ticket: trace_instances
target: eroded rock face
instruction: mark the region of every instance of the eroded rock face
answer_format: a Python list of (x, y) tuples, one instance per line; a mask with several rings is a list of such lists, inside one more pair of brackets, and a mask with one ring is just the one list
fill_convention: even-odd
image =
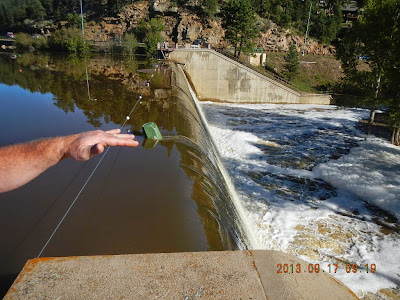
[[(286, 29), (282, 29), (278, 28), (274, 23), (273, 26), (264, 33), (262, 33), (257, 43), (261, 45), (267, 50), (274, 51), (288, 51), (290, 46), (292, 43), (296, 44), (296, 48), (300, 53), (302, 51), (304, 43), (304, 37), (292, 35), (290, 30)], [(323, 45), (309, 38), (308, 38), (305, 49), (305, 53), (310, 54), (331, 55), (335, 55), (335, 49), (333, 46), (329, 46)]]
[(175, 38), (178, 43), (183, 42), (190, 42), (195, 40), (199, 37), (200, 37), (203, 30), (203, 26), (201, 22), (201, 20), (198, 16), (189, 14), (188, 12), (185, 12), (180, 15), (179, 25), (178, 23), (177, 30), (177, 35)]
[(175, 2), (167, 0), (155, 0), (150, 4), (151, 8), (151, 11), (158, 13), (162, 13), (163, 14), (167, 13), (171, 14), (175, 14), (178, 12), (178, 8)]
[(146, 17), (149, 13), (149, 1), (144, 1), (140, 2), (137, 2), (133, 4), (126, 6), (125, 10), (119, 14), (119, 17), (124, 24), (125, 22), (127, 30), (135, 28), (137, 24), (138, 24), (140, 20)]
[(111, 39), (118, 39), (122, 37), (125, 33), (137, 26), (138, 22), (149, 14), (149, 1), (142, 1), (125, 7), (124, 11), (119, 14), (118, 17), (114, 18), (108, 17), (103, 19), (98, 22), (90, 22), (86, 25), (85, 30), (86, 37), (90, 40), (105, 42)]

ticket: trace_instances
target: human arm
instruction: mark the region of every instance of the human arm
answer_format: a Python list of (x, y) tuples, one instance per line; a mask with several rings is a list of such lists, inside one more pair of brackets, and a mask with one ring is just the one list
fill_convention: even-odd
[(134, 140), (134, 135), (130, 134), (120, 134), (120, 129), (115, 129), (104, 132), (100, 130), (93, 131), (67, 136), (48, 138), (0, 148), (0, 193), (9, 191), (17, 188), (27, 183), (55, 164), (68, 157), (75, 160), (84, 161), (89, 159), (94, 155), (102, 153), (106, 146), (121, 146), (136, 147), (139, 143)]

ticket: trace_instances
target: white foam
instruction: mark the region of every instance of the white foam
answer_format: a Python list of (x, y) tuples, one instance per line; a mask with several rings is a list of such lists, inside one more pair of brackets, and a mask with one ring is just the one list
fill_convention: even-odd
[(365, 141), (360, 143), (360, 147), (353, 148), (350, 154), (342, 157), (338, 160), (325, 163), (314, 168), (314, 172), (321, 178), (337, 187), (350, 191), (364, 200), (394, 214), (400, 221), (400, 149), (376, 138), (369, 138)]
[[(360, 296), (367, 292), (375, 292), (384, 288), (393, 288), (399, 284), (400, 268), (400, 234), (395, 230), (390, 231), (391, 225), (381, 212), (373, 210), (367, 203), (388, 211), (399, 218), (400, 214), (400, 150), (387, 142), (376, 138), (367, 138), (355, 128), (357, 120), (368, 116), (368, 111), (361, 109), (342, 109), (335, 106), (301, 105), (275, 105), (267, 104), (253, 105), (215, 104), (208, 102), (202, 104), (207, 117), (211, 132), (224, 163), (240, 196), (240, 202), (249, 221), (249, 226), (262, 249), (273, 249), (295, 254), (311, 262), (317, 262), (324, 266), (342, 261), (357, 265), (375, 264), (377, 272), (373, 273), (360, 272), (356, 274), (346, 272), (344, 263), (340, 263), (337, 274), (331, 274), (339, 279)], [(388, 226), (380, 225), (373, 221), (377, 218)], [(303, 169), (299, 163), (302, 158), (306, 164)], [(340, 158), (332, 161), (332, 154)], [(335, 187), (330, 187), (319, 178)], [(307, 169), (308, 162), (311, 169)], [(317, 164), (314, 168), (313, 161)]]

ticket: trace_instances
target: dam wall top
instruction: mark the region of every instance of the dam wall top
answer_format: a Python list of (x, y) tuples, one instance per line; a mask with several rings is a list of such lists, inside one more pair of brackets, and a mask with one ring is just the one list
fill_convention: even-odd
[(176, 49), (169, 54), (169, 58), (174, 61), (179, 63), (184, 64), (184, 69), (193, 84), (199, 99), (238, 103), (279, 103), (298, 104), (302, 103), (313, 104), (332, 104), (331, 96), (327, 95), (303, 94), (282, 84), (278, 81), (265, 76), (213, 50), (207, 49)]
[[(340, 299), (344, 300), (359, 299), (348, 288), (325, 272), (308, 272), (309, 263), (290, 255), (275, 251), (222, 251), (215, 252), (168, 253), (70, 257), (39, 258), (28, 261), (4, 299), (166, 299), (294, 299)], [(284, 264), (297, 269), (301, 268), (301, 272), (292, 272), (290, 267), (279, 272), (279, 266)]]

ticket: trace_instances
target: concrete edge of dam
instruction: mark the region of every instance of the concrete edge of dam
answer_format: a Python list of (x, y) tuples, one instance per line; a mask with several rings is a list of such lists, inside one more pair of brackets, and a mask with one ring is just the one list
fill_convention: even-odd
[(232, 201), (235, 209), (238, 216), (238, 221), (243, 231), (242, 234), (245, 239), (245, 245), (239, 249), (244, 250), (247, 248), (257, 249), (259, 248), (258, 239), (254, 235), (249, 225), (235, 188), (226, 169), (223, 164), (220, 158), (220, 154), (213, 139), (208, 127), (208, 123), (206, 118), (200, 106), (199, 100), (190, 83), (184, 71), (180, 65), (176, 63), (178, 71), (182, 73), (181, 74), (182, 78), (184, 78), (186, 86), (190, 94), (190, 97), (194, 104), (200, 117), (201, 121), (206, 132), (210, 139), (212, 148), (212, 153), (214, 153), (217, 165), (217, 167), (220, 171), (225, 183), (227, 187), (227, 190)]
[(238, 251), (171, 253), (96, 256), (40, 258), (29, 260), (4, 298), (8, 300), (13, 299), (336, 299), (358, 299), (355, 294), (325, 271), (310, 272), (309, 263), (296, 257), (272, 250), (257, 250), (255, 251)]
[(277, 80), (268, 77), (222, 54), (210, 49), (176, 49), (169, 53), (169, 59), (175, 62), (182, 64), (195, 88), (197, 96), (201, 100), (209, 100), (234, 103), (262, 103), (285, 104), (312, 104), (325, 105), (336, 104), (331, 95), (327, 94), (316, 94), (300, 92), (283, 84)]

